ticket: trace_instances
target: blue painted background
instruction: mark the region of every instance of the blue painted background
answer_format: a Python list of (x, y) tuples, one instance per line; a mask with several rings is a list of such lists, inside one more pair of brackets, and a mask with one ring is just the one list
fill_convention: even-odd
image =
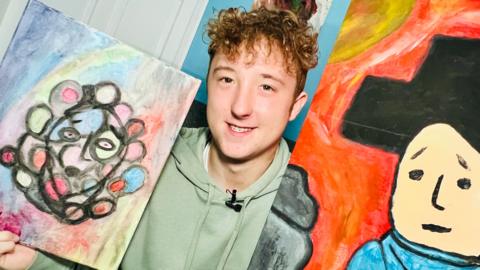
[[(309, 72), (306, 83), (305, 89), (309, 96), (308, 102), (295, 121), (290, 122), (285, 131), (284, 135), (288, 140), (296, 141), (311, 103), (312, 98), (317, 88), (322, 74), (337, 37), (340, 27), (349, 5), (350, 0), (338, 1), (333, 0), (328, 15), (320, 31), (318, 39), (319, 45), (319, 61), (317, 67)], [(202, 84), (196, 97), (196, 100), (206, 103), (207, 99), (206, 88), (206, 79), (209, 61), (208, 48), (208, 38), (204, 33), (205, 27), (209, 19), (214, 15), (214, 11), (230, 7), (243, 7), (248, 10), (252, 6), (253, 0), (210, 0), (208, 3), (185, 60), (181, 69), (185, 72), (193, 76), (202, 80)]]

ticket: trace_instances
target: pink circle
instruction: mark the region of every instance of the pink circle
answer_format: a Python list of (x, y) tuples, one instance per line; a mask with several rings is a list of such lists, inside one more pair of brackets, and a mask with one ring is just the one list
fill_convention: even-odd
[(143, 130), (144, 129), (144, 125), (139, 122), (134, 122), (136, 123), (132, 123), (127, 129), (128, 136), (131, 137), (139, 135)]
[(47, 156), (47, 154), (45, 150), (41, 149), (41, 150), (36, 151), (33, 156), (33, 165), (34, 165), (36, 169), (41, 169), (44, 164), (45, 164)]
[(103, 202), (99, 202), (95, 204), (92, 208), (93, 212), (97, 215), (102, 215), (106, 214), (111, 211), (111, 210), (113, 206), (111, 202), (107, 202), (105, 201)]
[(55, 186), (54, 188), (53, 183), (50, 179), (45, 185), (45, 190), (51, 199), (55, 200), (59, 200), (59, 195), (62, 196), (66, 194), (68, 190), (68, 185), (67, 187), (66, 181), (61, 178), (56, 177), (54, 180), (55, 182)]
[(77, 90), (69, 87), (67, 87), (63, 89), (61, 93), (63, 101), (67, 103), (74, 103), (78, 100), (79, 96)]
[(126, 160), (133, 161), (137, 160), (142, 157), (142, 156), (144, 152), (144, 145), (139, 142), (135, 142), (128, 145), (127, 153), (125, 157)]
[(120, 105), (115, 106), (114, 110), (115, 112), (122, 122), (122, 123), (126, 123), (129, 117), (131, 116), (132, 112), (131, 108), (128, 105), (124, 104), (118, 104)]
[(14, 162), (15, 158), (15, 153), (12, 151), (4, 151), (6, 152), (2, 153), (2, 161), (5, 163), (10, 164)]

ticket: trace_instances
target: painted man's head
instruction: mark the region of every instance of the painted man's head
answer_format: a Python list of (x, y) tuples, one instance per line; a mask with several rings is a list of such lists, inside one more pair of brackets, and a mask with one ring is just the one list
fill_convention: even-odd
[(25, 195), (27, 199), (39, 209), (53, 215), (63, 223), (78, 224), (90, 218), (97, 219), (111, 214), (115, 209), (118, 197), (135, 191), (142, 186), (146, 176), (146, 170), (137, 163), (142, 160), (145, 154), (145, 146), (138, 138), (142, 135), (144, 128), (143, 121), (131, 117), (133, 111), (130, 105), (121, 102), (121, 91), (113, 82), (101, 82), (94, 85), (81, 85), (75, 81), (67, 80), (58, 84), (50, 91), (49, 104), (39, 104), (30, 108), (25, 119), (26, 131), (18, 138), (16, 146), (4, 146), (0, 151), (2, 164), (12, 169), (12, 180)]
[(392, 226), (402, 235), (410, 241), (445, 251), (466, 256), (480, 256), (480, 223), (476, 218), (480, 213), (480, 120), (480, 50), (480, 40), (467, 40), (437, 37), (434, 41), (429, 54), (412, 82), (401, 82), (371, 77), (366, 78), (345, 118), (343, 133), (348, 138), (361, 143), (378, 147), (398, 153), (401, 158), (398, 167), (391, 202), (391, 212)]
[(265, 155), (273, 157), (283, 132), (288, 122), (296, 117), (306, 102), (307, 96), (303, 90), (308, 70), (316, 65), (318, 48), (316, 39), (317, 35), (306, 23), (300, 20), (290, 11), (277, 11), (261, 8), (248, 12), (233, 8), (220, 11), (217, 18), (209, 22), (207, 31), (211, 41), (209, 48), (210, 60), (208, 79), (207, 119), (213, 138), (213, 143), (226, 157), (236, 160), (248, 160)]

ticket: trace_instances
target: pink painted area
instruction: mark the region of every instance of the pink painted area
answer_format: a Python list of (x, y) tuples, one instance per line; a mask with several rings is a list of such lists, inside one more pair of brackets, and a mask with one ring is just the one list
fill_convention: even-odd
[(0, 211), (0, 231), (9, 231), (19, 236), (21, 235), (22, 231), (21, 227), (25, 224), (29, 222), (30, 222), (29, 216), (28, 215), (21, 212), (19, 213), (10, 213), (4, 212), (2, 211), (4, 210)]
[(103, 166), (102, 172), (103, 176), (107, 176), (112, 170), (113, 168), (111, 164), (107, 164)]
[(100, 202), (93, 206), (93, 211), (96, 215), (100, 215), (105, 214), (109, 212), (113, 206), (112, 203), (108, 202)]
[(10, 164), (14, 163), (15, 159), (15, 153), (12, 151), (4, 151), (6, 152), (2, 153), (2, 161), (5, 163)]
[(121, 103), (123, 104), (116, 105), (114, 109), (116, 114), (117, 114), (123, 124), (125, 124), (132, 114), (132, 110), (128, 105)]
[(128, 128), (127, 132), (129, 137), (136, 136), (140, 134), (144, 129), (144, 125), (138, 122), (134, 122), (136, 123), (132, 123)]
[(54, 187), (52, 180), (48, 181), (45, 185), (45, 190), (51, 199), (55, 200), (59, 200), (59, 195), (61, 196), (65, 195), (68, 191), (68, 187), (65, 180), (61, 178), (58, 177), (54, 179), (55, 183)]
[(76, 89), (70, 88), (71, 87), (67, 87), (63, 89), (61, 93), (62, 100), (66, 103), (71, 104), (77, 102), (79, 97), (79, 94)]
[(127, 146), (127, 152), (125, 158), (125, 159), (130, 161), (134, 161), (138, 159), (143, 156), (144, 151), (144, 147), (142, 143), (138, 142), (133, 142)]
[(36, 151), (33, 156), (33, 164), (36, 169), (41, 169), (44, 164), (45, 164), (47, 155), (46, 151), (42, 149), (40, 149)]

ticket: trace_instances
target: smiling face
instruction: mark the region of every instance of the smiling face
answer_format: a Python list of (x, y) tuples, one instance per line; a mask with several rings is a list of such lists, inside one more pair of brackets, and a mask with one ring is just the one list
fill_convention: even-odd
[(295, 74), (289, 74), (285, 68), (285, 62), (279, 48), (273, 46), (269, 52), (267, 42), (259, 41), (254, 47), (255, 54), (249, 53), (243, 46), (239, 50), (239, 55), (234, 59), (230, 59), (220, 51), (216, 53), (211, 62), (208, 78), (208, 92), (207, 117), (213, 140), (212, 146), (228, 159), (236, 161), (247, 161), (259, 158), (273, 159), (284, 129), (289, 120), (293, 120), (302, 108), (306, 100), (306, 94), (303, 92), (295, 98), (296, 80)]
[(411, 241), (445, 251), (452, 252), (466, 256), (480, 256), (480, 223), (476, 218), (480, 211), (480, 154), (454, 129), (450, 126), (445, 124), (435, 124), (426, 127), (411, 141), (400, 163), (396, 183), (396, 187), (393, 195), (391, 212), (395, 227), (399, 233)]

